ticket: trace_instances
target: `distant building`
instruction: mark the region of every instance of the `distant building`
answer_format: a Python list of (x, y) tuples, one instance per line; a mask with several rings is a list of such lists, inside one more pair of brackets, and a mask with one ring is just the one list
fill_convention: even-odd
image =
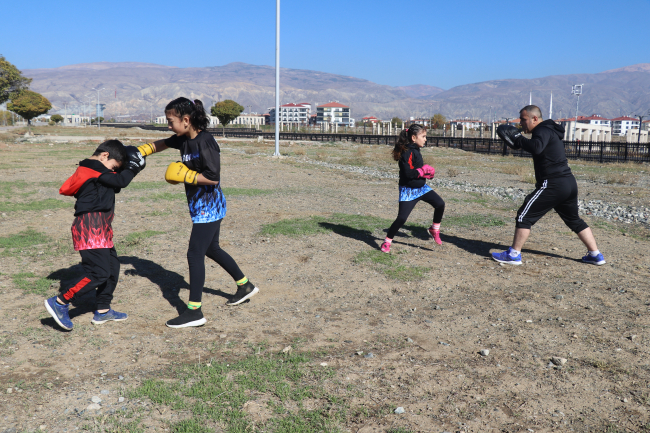
[[(308, 124), (311, 111), (311, 103), (288, 103), (280, 106), (280, 122), (283, 124), (297, 124), (304, 125)], [(274, 124), (275, 122), (275, 107), (269, 107), (270, 122)]]
[(250, 114), (242, 114), (230, 123), (234, 125), (249, 125), (253, 127), (257, 125), (265, 125), (265, 120), (264, 116), (256, 113), (252, 113)]
[(582, 123), (586, 124), (606, 126), (611, 126), (611, 122), (610, 119), (602, 118), (604, 117), (594, 114), (590, 115), (592, 116), (586, 117), (582, 116), (578, 116), (578, 123)]
[[(480, 120), (476, 119), (458, 119), (449, 121), (450, 127), (455, 127), (460, 130), (463, 129), (467, 130), (470, 129), (480, 129), (484, 122)], [(513, 119), (510, 123), (515, 123)], [(519, 119), (515, 119), (518, 121), (516, 123), (519, 123)]]
[(650, 131), (650, 120), (646, 120), (642, 122), (642, 127), (641, 129), (646, 131)]
[(381, 122), (381, 120), (373, 116), (362, 117), (362, 123), (377, 123)]
[(86, 123), (90, 123), (90, 117), (86, 117), (78, 115), (72, 114), (62, 115), (63, 119), (64, 117), (63, 124), (66, 125), (78, 126)]
[(621, 136), (626, 135), (627, 131), (631, 129), (639, 129), (639, 120), (631, 117), (624, 116), (612, 119), (611, 118), (612, 134)]
[(346, 106), (335, 101), (324, 104), (317, 107), (317, 123), (328, 123), (337, 124), (340, 126), (351, 126), (350, 117), (350, 107)]

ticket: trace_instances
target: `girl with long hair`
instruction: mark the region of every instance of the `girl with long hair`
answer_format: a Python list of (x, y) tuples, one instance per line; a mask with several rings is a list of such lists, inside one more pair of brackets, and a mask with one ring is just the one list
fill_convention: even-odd
[(436, 169), (424, 163), (420, 149), (426, 145), (426, 128), (418, 124), (412, 124), (408, 129), (402, 130), (392, 152), (393, 159), (398, 162), (399, 170), (399, 201), (398, 216), (388, 230), (387, 236), (381, 246), (381, 252), (389, 253), (393, 239), (398, 231), (406, 222), (411, 212), (419, 201), (423, 201), (429, 204), (434, 208), (433, 223), (428, 229), (428, 233), (438, 245), (443, 245), (440, 236), (440, 226), (445, 208), (445, 204), (441, 197), (426, 184), (427, 179), (433, 179)]
[(215, 261), (233, 278), (237, 286), (236, 294), (228, 301), (226, 305), (238, 305), (258, 293), (259, 289), (248, 280), (232, 257), (219, 246), (220, 224), (226, 213), (226, 201), (220, 184), (220, 148), (213, 136), (206, 130), (209, 124), (209, 119), (200, 100), (192, 100), (182, 97), (170, 102), (165, 109), (169, 129), (175, 134), (171, 138), (141, 145), (138, 149), (144, 157), (169, 148), (179, 149), (182, 161), (169, 164), (165, 176), (166, 181), (172, 184), (184, 183), (191, 218), (193, 223), (187, 255), (190, 277), (190, 292), (188, 306), (179, 316), (166, 322), (167, 327), (177, 328), (199, 326), (206, 323), (201, 308), (202, 293), (205, 280), (205, 256)]

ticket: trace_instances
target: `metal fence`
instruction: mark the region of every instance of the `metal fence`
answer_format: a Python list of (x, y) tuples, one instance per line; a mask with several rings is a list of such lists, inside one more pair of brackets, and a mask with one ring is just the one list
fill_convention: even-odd
[[(564, 141), (566, 155), (568, 159), (576, 159), (601, 162), (650, 162), (650, 143), (593, 142), (589, 141)], [(530, 157), (529, 153), (522, 150), (513, 150), (507, 147), (502, 140), (487, 138), (428, 136), (427, 141), (427, 147), (442, 147), (455, 148), (467, 151), (486, 154), (512, 155), (519, 157)], [(280, 132), (280, 140), (293, 141), (309, 141), (332, 142), (346, 141), (363, 144), (393, 145), (398, 137), (393, 135), (368, 135), (362, 134), (340, 133)], [(261, 137), (267, 140), (275, 139), (275, 133), (260, 131), (253, 128), (209, 128), (208, 132), (218, 137), (223, 136), (234, 138), (252, 138)], [(105, 126), (122, 127), (139, 127), (146, 130), (161, 130), (168, 131), (168, 127), (160, 127), (148, 125), (121, 124), (111, 124)]]

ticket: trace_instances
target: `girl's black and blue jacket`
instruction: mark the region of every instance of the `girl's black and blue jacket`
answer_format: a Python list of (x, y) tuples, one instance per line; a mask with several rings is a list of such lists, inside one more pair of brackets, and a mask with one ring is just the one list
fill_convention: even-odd
[(419, 147), (415, 143), (411, 143), (406, 146), (406, 150), (402, 154), (398, 162), (399, 168), (399, 201), (412, 201), (432, 190), (426, 183), (426, 179), (420, 177), (417, 169), (423, 167), (424, 163)]
[(220, 147), (212, 135), (205, 131), (201, 131), (194, 139), (184, 136), (174, 136), (164, 140), (165, 146), (180, 150), (183, 164), (190, 169), (202, 174), (207, 179), (213, 181), (219, 181), (219, 185), (192, 185), (184, 184), (191, 218), (193, 223), (208, 223), (223, 219), (226, 214), (226, 200), (221, 188), (220, 175)]

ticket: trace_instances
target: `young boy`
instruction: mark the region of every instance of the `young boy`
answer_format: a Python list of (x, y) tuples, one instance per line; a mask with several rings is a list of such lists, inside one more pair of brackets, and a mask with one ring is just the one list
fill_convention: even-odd
[(64, 289), (60, 295), (45, 300), (45, 308), (58, 324), (65, 330), (73, 330), (73, 325), (68, 312), (70, 303), (92, 289), (96, 289), (96, 310), (92, 320), (92, 324), (101, 324), (111, 321), (122, 321), (127, 319), (127, 314), (115, 311), (110, 308), (113, 293), (118, 281), (120, 266), (113, 243), (113, 233), (111, 224), (114, 217), (115, 201), (115, 194), (128, 185), (132, 180), (145, 166), (145, 160), (134, 146), (125, 147), (119, 140), (109, 140), (99, 145), (91, 157), (80, 162), (76, 171), (63, 185), (58, 192), (64, 195), (76, 197), (74, 220), (71, 228), (74, 248), (81, 256), (84, 275), (72, 285)]

